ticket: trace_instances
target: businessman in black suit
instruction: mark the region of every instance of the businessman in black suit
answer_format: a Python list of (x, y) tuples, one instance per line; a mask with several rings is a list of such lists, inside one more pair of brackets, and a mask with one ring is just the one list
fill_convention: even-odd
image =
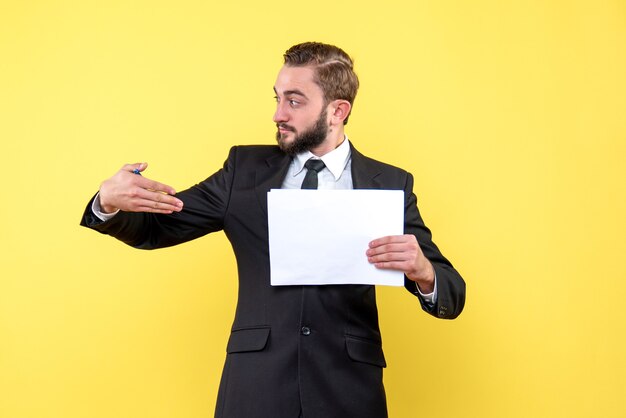
[(285, 63), (278, 75), (274, 88), (277, 104), (274, 120), (277, 126), (277, 146), (247, 146), (233, 147), (222, 169), (190, 189), (177, 193), (170, 186), (133, 174), (146, 170), (146, 163), (127, 165), (105, 182), (86, 208), (81, 224), (113, 236), (136, 248), (151, 249), (179, 244), (222, 229), (231, 242), (237, 259), (239, 279), (239, 297), (218, 396), (215, 416), (219, 418), (381, 418), (387, 415), (381, 368), (386, 367), (379, 328), (374, 287), (369, 285), (271, 286), (268, 244), (267, 193), (271, 188), (370, 189), (403, 189), (405, 197), (405, 235), (382, 237), (371, 242), (363, 254), (375, 268), (399, 270), (405, 274), (405, 288), (418, 299), (424, 311), (439, 318), (452, 319), (461, 314), (465, 299), (465, 282), (434, 244), (417, 208), (412, 176), (404, 170), (365, 157), (354, 148), (343, 132), (359, 85), (350, 57), (338, 47), (317, 43), (304, 43), (292, 47), (284, 55)]

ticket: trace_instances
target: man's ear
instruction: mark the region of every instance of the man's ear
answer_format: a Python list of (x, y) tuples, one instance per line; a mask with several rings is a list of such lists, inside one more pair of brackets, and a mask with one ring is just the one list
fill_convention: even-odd
[(350, 115), (351, 106), (349, 102), (345, 100), (335, 100), (330, 104), (330, 108), (331, 124), (336, 125), (343, 125), (345, 119)]

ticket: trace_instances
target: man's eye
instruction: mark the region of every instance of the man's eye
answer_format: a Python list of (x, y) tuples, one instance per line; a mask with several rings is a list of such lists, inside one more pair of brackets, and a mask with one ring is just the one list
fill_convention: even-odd
[(278, 104), (279, 100), (278, 96), (274, 96), (274, 99)]
[(292, 106), (296, 106), (300, 104), (298, 101), (294, 100), (289, 100), (289, 104)]

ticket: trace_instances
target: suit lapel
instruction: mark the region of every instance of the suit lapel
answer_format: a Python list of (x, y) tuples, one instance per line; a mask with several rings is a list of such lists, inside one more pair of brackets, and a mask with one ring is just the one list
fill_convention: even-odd
[(381, 189), (383, 187), (378, 178), (381, 173), (378, 167), (372, 164), (370, 160), (355, 149), (351, 142), (351, 170), (353, 185), (353, 189)]
[(291, 159), (289, 156), (281, 152), (265, 160), (265, 165), (258, 168), (255, 174), (255, 187), (256, 195), (263, 210), (267, 215), (267, 192), (271, 189), (276, 189), (281, 188), (284, 179), (287, 173)]
[[(263, 211), (267, 214), (267, 192), (272, 189), (276, 189), (281, 188), (284, 179), (287, 173), (291, 159), (289, 156), (281, 152), (266, 159), (265, 164), (258, 168), (255, 173), (255, 189), (257, 197)], [(381, 173), (380, 169), (358, 151), (357, 151), (351, 143), (351, 170), (353, 185), (353, 189), (379, 189), (384, 188), (378, 179)]]

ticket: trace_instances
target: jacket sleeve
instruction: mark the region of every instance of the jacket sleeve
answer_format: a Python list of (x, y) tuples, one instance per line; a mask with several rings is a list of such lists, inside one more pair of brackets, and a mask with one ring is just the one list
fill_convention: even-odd
[(423, 310), (436, 317), (444, 319), (454, 319), (462, 312), (465, 302), (465, 282), (449, 261), (445, 258), (432, 240), (432, 233), (424, 223), (417, 207), (417, 199), (413, 191), (413, 176), (408, 172), (404, 189), (405, 195), (405, 219), (404, 230), (405, 234), (414, 234), (424, 254), (434, 267), (437, 283), (437, 299), (435, 304), (432, 308), (425, 304), (416, 287), (414, 282), (405, 277), (405, 288), (419, 299)]
[(125, 212), (121, 211), (111, 219), (105, 222), (101, 221), (91, 210), (92, 198), (85, 210), (81, 221), (81, 225), (112, 236), (135, 248), (144, 249), (154, 249), (176, 245), (222, 229), (230, 198), (233, 177), (235, 169), (235, 159), (238, 147), (232, 147), (223, 168), (202, 182), (184, 191), (177, 193), (176, 197), (183, 201), (183, 211), (167, 215), (147, 213)]

